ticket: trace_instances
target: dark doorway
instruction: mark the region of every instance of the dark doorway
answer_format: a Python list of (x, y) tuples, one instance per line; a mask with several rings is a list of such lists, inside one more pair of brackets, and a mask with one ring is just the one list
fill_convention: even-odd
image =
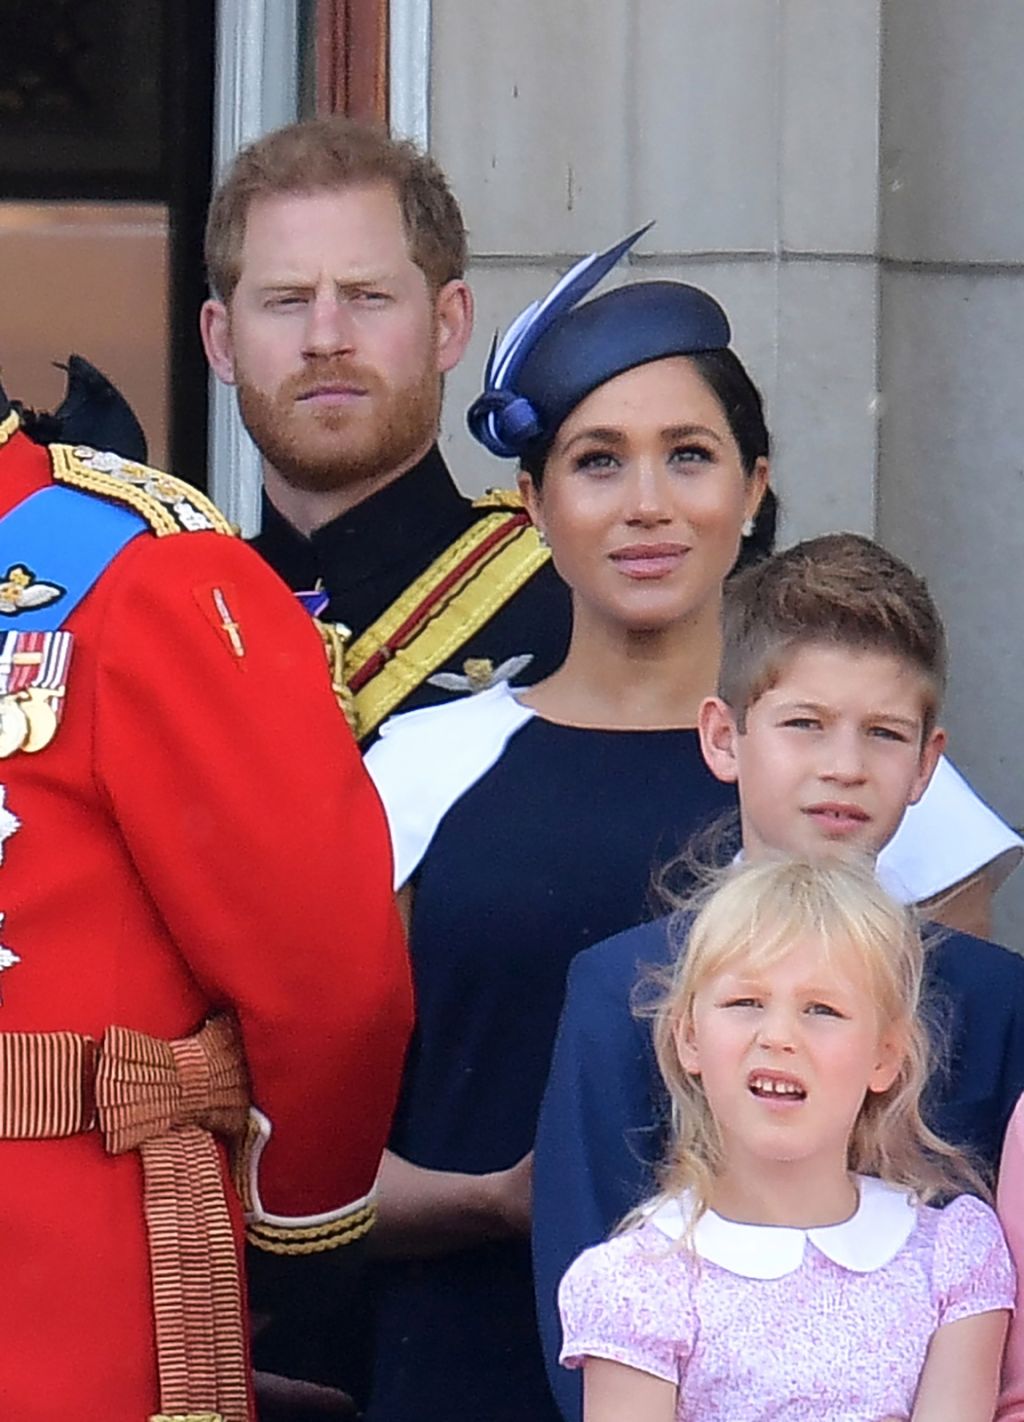
[[(53, 243), (54, 259), (79, 304), (78, 324), (71, 327), (75, 348), (90, 358), (90, 323), (123, 322), (124, 349), (136, 360), (150, 361), (163, 399), (166, 435), (162, 450), (174, 471), (203, 484), (206, 476), (207, 374), (197, 330), (197, 311), (205, 293), (202, 259), (202, 229), (210, 192), (214, 69), (215, 0), (4, 0), (0, 8), (0, 215), (12, 230), (36, 228), (52, 213), (60, 240)], [(130, 213), (158, 214), (167, 231), (158, 280), (161, 318), (153, 325), (154, 310), (138, 312), (148, 348), (139, 351), (139, 331), (129, 330), (125, 314), (103, 309), (102, 293), (88, 290), (89, 270), (102, 269), (105, 281), (117, 283), (119, 262), (128, 246), (99, 234), (131, 229)], [(0, 261), (21, 257), (35, 282), (46, 284), (45, 262), (40, 266), (38, 241), (30, 248), (13, 242), (0, 249)], [(83, 232), (92, 263), (75, 285), (76, 235)], [(19, 271), (4, 270), (7, 292), (19, 289)], [(18, 369), (18, 350), (0, 350), (5, 365)], [(35, 404), (31, 391), (11, 390)]]
[(211, 189), (215, 43), (215, 0), (164, 0), (162, 7), (169, 23), (166, 48), (165, 153), (167, 197), (171, 215), (170, 273), (170, 445), (173, 469), (205, 488), (207, 475), (208, 370), (199, 335), (198, 312), (207, 292), (203, 256), (203, 233)]

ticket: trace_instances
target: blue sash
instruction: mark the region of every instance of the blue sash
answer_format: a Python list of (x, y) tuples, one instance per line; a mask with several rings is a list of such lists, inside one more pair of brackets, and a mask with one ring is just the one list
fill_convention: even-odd
[(60, 595), (44, 605), (0, 615), (0, 631), (55, 631), (61, 627), (113, 559), (136, 536), (149, 527), (145, 519), (129, 509), (80, 490), (51, 485), (30, 495), (0, 520), (0, 582), (6, 580), (11, 567), (24, 567), (36, 581), (60, 588)]

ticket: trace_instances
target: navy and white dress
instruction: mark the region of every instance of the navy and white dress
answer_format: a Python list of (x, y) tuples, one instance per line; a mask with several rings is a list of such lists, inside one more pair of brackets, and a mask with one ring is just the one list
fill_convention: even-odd
[[(531, 1148), (570, 961), (580, 950), (659, 912), (651, 893), (653, 873), (702, 827), (735, 808), (735, 793), (707, 771), (695, 730), (616, 731), (567, 727), (538, 717), (503, 684), (454, 705), (412, 712), (386, 723), (366, 762), (387, 809), (396, 860), (396, 886), (414, 881), (411, 946), (418, 1015), (390, 1146), (401, 1156), (428, 1169), (480, 1173), (510, 1168)], [(376, 1363), (368, 1415), (369, 1422), (555, 1422), (559, 1415), (545, 1379), (535, 1320), (528, 1240), (465, 1249), (436, 1259), (389, 1262), (378, 1270)], [(1020, 842), (947, 765), (884, 855), (889, 884), (911, 899), (925, 899)], [(922, 843), (929, 826), (957, 824), (956, 843), (941, 851)]]

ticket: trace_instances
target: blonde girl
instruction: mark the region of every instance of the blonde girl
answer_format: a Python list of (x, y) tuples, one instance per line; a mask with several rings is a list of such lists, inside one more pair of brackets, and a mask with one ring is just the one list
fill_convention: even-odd
[(928, 1059), (919, 1012), (923, 950), (912, 914), (889, 899), (866, 864), (758, 861), (731, 870), (698, 912), (654, 1025), (658, 1061), (673, 1103), (674, 1141), (658, 1193), (613, 1239), (582, 1254), (562, 1282), (563, 1363), (584, 1368), (586, 1422), (889, 1422), (992, 1422), (1014, 1277), (998, 1222), (988, 1204), (957, 1188), (978, 1184), (967, 1162), (926, 1128), (919, 1112)]

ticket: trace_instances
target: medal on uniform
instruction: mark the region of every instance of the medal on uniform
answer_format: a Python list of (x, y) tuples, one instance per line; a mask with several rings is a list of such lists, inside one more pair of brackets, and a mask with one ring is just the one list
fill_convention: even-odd
[(59, 720), (52, 694), (43, 688), (32, 686), (22, 693), (21, 709), (28, 723), (28, 734), (21, 748), (28, 753), (35, 753), (49, 745), (57, 731)]
[(35, 753), (45, 748), (54, 738), (63, 713), (67, 677), (73, 643), (73, 635), (67, 631), (9, 633), (0, 638), (0, 759), (21, 751)]
[(0, 758), (7, 758), (22, 748), (28, 738), (29, 728), (27, 719), (18, 700), (14, 696), (6, 695), (0, 698)]

